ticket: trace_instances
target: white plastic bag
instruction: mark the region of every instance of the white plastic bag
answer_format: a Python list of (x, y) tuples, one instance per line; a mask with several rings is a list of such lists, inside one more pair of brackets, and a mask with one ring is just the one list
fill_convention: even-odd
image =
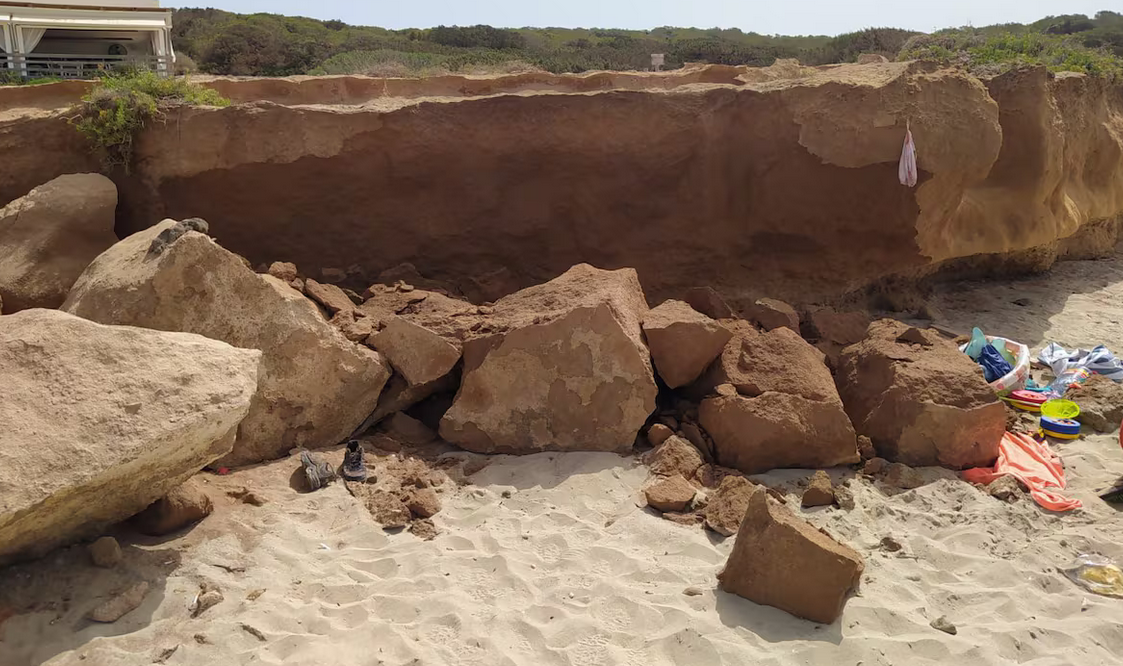
[(914, 141), (911, 132), (911, 127), (907, 126), (905, 139), (899, 166), (899, 179), (901, 184), (910, 187), (914, 187), (917, 183), (918, 179), (917, 172), (916, 151)]

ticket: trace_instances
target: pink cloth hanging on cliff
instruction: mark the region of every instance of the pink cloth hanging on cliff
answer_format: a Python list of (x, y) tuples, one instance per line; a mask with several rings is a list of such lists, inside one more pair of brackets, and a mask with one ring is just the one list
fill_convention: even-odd
[(963, 477), (971, 483), (987, 484), (1009, 473), (1029, 487), (1031, 495), (1040, 506), (1053, 511), (1066, 511), (1082, 507), (1082, 502), (1067, 498), (1052, 491), (1066, 489), (1066, 484), (1063, 467), (1060, 461), (1047, 446), (1026, 435), (1006, 432), (999, 446), (999, 456), (993, 469), (979, 468), (963, 471)]
[(899, 178), (901, 184), (909, 187), (913, 187), (917, 184), (918, 176), (915, 145), (911, 131), (911, 127), (907, 126), (905, 139), (899, 166)]

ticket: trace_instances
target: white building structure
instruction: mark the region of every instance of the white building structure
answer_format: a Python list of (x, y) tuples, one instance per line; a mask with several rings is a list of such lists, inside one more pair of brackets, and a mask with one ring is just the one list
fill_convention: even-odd
[(91, 78), (105, 71), (124, 67), (149, 69), (167, 75), (173, 71), (174, 53), (171, 43), (172, 10), (160, 7), (157, 0), (0, 0), (0, 73), (16, 74), (23, 77)]

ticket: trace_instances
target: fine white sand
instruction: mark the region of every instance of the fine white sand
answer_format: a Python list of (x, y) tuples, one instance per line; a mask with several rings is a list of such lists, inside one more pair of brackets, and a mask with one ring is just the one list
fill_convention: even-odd
[[(607, 454), (544, 454), (521, 458), (499, 457), (460, 486), (448, 485), (435, 541), (382, 531), (339, 483), (316, 493), (299, 493), (289, 486), (296, 461), (286, 460), (222, 476), (201, 475), (217, 505), (216, 513), (186, 533), (160, 542), (120, 530), (126, 561), (112, 572), (92, 567), (82, 546), (64, 550), (39, 562), (0, 569), (0, 664), (149, 665), (174, 647), (165, 664), (391, 665), (582, 666), (798, 665), (1018, 664), (1091, 666), (1123, 663), (1123, 602), (1086, 593), (1058, 572), (1082, 552), (1098, 552), (1123, 562), (1123, 517), (1095, 496), (1123, 473), (1123, 451), (1115, 434), (1057, 445), (1069, 471), (1070, 494), (1086, 502), (1085, 510), (1062, 515), (1042, 511), (1026, 497), (1014, 504), (999, 502), (945, 470), (924, 470), (931, 484), (903, 493), (834, 469), (836, 482), (848, 478), (858, 506), (853, 511), (823, 508), (800, 513), (864, 555), (867, 564), (859, 595), (850, 600), (839, 623), (820, 626), (715, 590), (716, 577), (734, 541), (667, 522), (637, 505), (647, 471), (633, 459)], [(943, 325), (965, 331), (974, 326), (1039, 347), (1050, 338), (1072, 346), (1104, 343), (1123, 352), (1123, 261), (1065, 263), (1050, 274), (1023, 281), (956, 286), (936, 299)], [(87, 610), (136, 579), (149, 580), (153, 588), (143, 605), (111, 626), (83, 621)], [(222, 590), (225, 600), (193, 620), (189, 607), (203, 581)], [(759, 477), (789, 490), (789, 506), (798, 507), (799, 484), (810, 472), (791, 470)], [(224, 492), (243, 485), (269, 501), (262, 508), (238, 503)], [(944, 615), (959, 628), (955, 637), (931, 628), (928, 622)], [(904, 545), (896, 554), (878, 548), (885, 536)], [(1028, 308), (1010, 301), (1030, 297)]]

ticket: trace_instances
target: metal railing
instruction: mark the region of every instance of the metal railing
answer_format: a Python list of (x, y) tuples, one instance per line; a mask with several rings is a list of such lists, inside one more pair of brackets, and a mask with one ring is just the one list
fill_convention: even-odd
[(28, 79), (43, 78), (84, 79), (96, 78), (108, 72), (127, 69), (145, 69), (169, 76), (172, 71), (172, 59), (168, 56), (110, 56), (70, 54), (8, 54), (0, 53), (0, 73), (11, 72)]

